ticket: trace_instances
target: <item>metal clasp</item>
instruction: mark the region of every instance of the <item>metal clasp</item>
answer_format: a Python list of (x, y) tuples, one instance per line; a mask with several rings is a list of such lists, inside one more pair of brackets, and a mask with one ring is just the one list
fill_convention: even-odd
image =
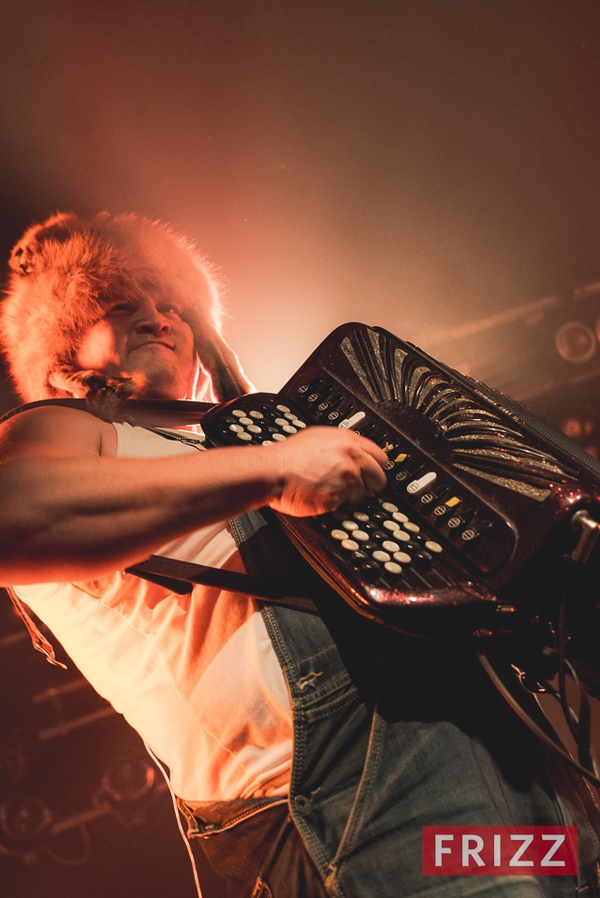
[(573, 562), (581, 564), (587, 563), (600, 533), (600, 523), (593, 519), (586, 510), (579, 510), (573, 516), (571, 520), (571, 528), (574, 530), (578, 529), (581, 531), (579, 539), (570, 557)]

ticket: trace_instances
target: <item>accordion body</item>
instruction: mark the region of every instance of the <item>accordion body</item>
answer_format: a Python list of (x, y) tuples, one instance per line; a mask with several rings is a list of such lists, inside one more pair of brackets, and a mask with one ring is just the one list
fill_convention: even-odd
[[(512, 400), (453, 370), (381, 328), (351, 322), (334, 329), (277, 394), (253, 393), (214, 408), (202, 420), (208, 443), (217, 446), (277, 442), (310, 425), (350, 427), (382, 446), (388, 457), (386, 490), (359, 506), (307, 519), (276, 515), (283, 530), (320, 575), (360, 613), (401, 630), (425, 636), (453, 631), (485, 636), (519, 630), (541, 616), (552, 619), (571, 567), (567, 562), (581, 536), (574, 522), (579, 511), (595, 521), (600, 515), (600, 465), (580, 447)], [(600, 562), (594, 549), (587, 564), (576, 572), (580, 627), (596, 626), (598, 608), (595, 598)]]

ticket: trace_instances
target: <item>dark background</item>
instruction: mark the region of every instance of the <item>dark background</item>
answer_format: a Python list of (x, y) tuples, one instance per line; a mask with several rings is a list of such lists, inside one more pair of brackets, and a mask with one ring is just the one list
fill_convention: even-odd
[(259, 389), (277, 389), (331, 327), (346, 320), (367, 320), (427, 346), (453, 327), (599, 279), (600, 172), (599, 159), (600, 8), (594, 0), (373, 0), (306, 0), (302, 4), (276, 0), (93, 1), (23, 0), (3, 12), (0, 31), (2, 209), (0, 238), (6, 251), (30, 222), (57, 209), (135, 211), (167, 219), (196, 239), (229, 280), (230, 335)]
[[(5, 257), (25, 226), (57, 210), (138, 212), (168, 220), (197, 240), (228, 279), (228, 335), (258, 388), (276, 391), (332, 327), (349, 319), (378, 324), (532, 403), (596, 451), (599, 293), (600, 273), (599, 231), (600, 219), (600, 8), (596, 0), (305, 0), (301, 3), (278, 0), (103, 0), (19, 0), (0, 13), (0, 249)], [(168, 797), (154, 787), (142, 802), (144, 821), (125, 824), (110, 812), (68, 832), (71, 842), (43, 849), (0, 855), (0, 896), (75, 897), (187, 895), (176, 879), (187, 863), (174, 835), (158, 822), (168, 815)], [(15, 788), (55, 789), (67, 796), (54, 817), (85, 812), (115, 748), (132, 738), (109, 717), (69, 734), (40, 742), (40, 710), (31, 697), (74, 674), (56, 674), (28, 650), (7, 607), (2, 619), (4, 716), (0, 800)], [(558, 359), (553, 335), (562, 323), (583, 316), (592, 336), (591, 359), (580, 365)], [(82, 716), (97, 701), (84, 689)], [(4, 387), (4, 406), (14, 401)]]

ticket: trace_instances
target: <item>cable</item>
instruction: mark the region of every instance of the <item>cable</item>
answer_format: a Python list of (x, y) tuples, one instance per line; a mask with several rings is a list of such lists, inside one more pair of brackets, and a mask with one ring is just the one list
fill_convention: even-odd
[(566, 762), (595, 786), (600, 787), (600, 778), (573, 759), (567, 751), (553, 739), (535, 722), (514, 697), (501, 678), (487, 657), (481, 653), (477, 653), (477, 657), (486, 672), (500, 693), (512, 709), (536, 737), (552, 750), (558, 753)]
[[(576, 672), (566, 656), (566, 650), (569, 639), (567, 622), (568, 600), (568, 587), (581, 569), (581, 564), (573, 561), (574, 552), (571, 557), (565, 556), (564, 580), (559, 603), (556, 639), (558, 666), (558, 694), (565, 720), (574, 739), (577, 747), (578, 760), (585, 769), (591, 768), (594, 775), (598, 777), (598, 769), (590, 748), (591, 730), (591, 709), (587, 692), (582, 688)], [(566, 682), (567, 669), (574, 681), (578, 702), (578, 710), (577, 715), (569, 705)], [(584, 531), (584, 535), (589, 538), (589, 533)]]
[(79, 858), (68, 858), (60, 854), (50, 847), (49, 843), (43, 843), (42, 847), (44, 852), (55, 862), (64, 866), (73, 867), (81, 866), (88, 861), (91, 856), (91, 841), (89, 833), (85, 825), (80, 825), (78, 829), (82, 837), (83, 845), (83, 851)]
[(177, 804), (177, 798), (172, 789), (167, 772), (162, 763), (146, 743), (144, 743), (146, 749), (148, 753), (161, 772), (165, 780), (173, 806), (178, 829), (187, 851), (191, 866), (193, 876), (198, 898), (203, 898), (196, 862), (192, 851), (188, 837), (184, 831), (180, 813)]

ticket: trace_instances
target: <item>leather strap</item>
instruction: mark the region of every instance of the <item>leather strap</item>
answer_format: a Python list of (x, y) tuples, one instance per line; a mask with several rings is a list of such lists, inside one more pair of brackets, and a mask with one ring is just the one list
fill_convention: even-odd
[[(189, 401), (185, 400), (142, 400), (128, 399), (120, 402), (112, 418), (117, 421), (129, 421), (161, 427), (180, 427), (198, 424), (206, 412), (214, 407), (215, 403)], [(66, 408), (73, 408), (95, 414), (94, 409), (90, 407), (85, 399), (57, 399), (41, 400), (22, 405), (11, 410), (0, 418), (1, 424), (21, 412), (50, 405)]]
[(316, 606), (312, 600), (306, 596), (289, 594), (288, 584), (276, 580), (268, 581), (252, 575), (229, 571), (158, 555), (152, 555), (145, 561), (127, 568), (127, 572), (163, 586), (178, 594), (184, 595), (191, 593), (194, 583), (252, 595), (269, 602), (316, 614), (318, 613)]

